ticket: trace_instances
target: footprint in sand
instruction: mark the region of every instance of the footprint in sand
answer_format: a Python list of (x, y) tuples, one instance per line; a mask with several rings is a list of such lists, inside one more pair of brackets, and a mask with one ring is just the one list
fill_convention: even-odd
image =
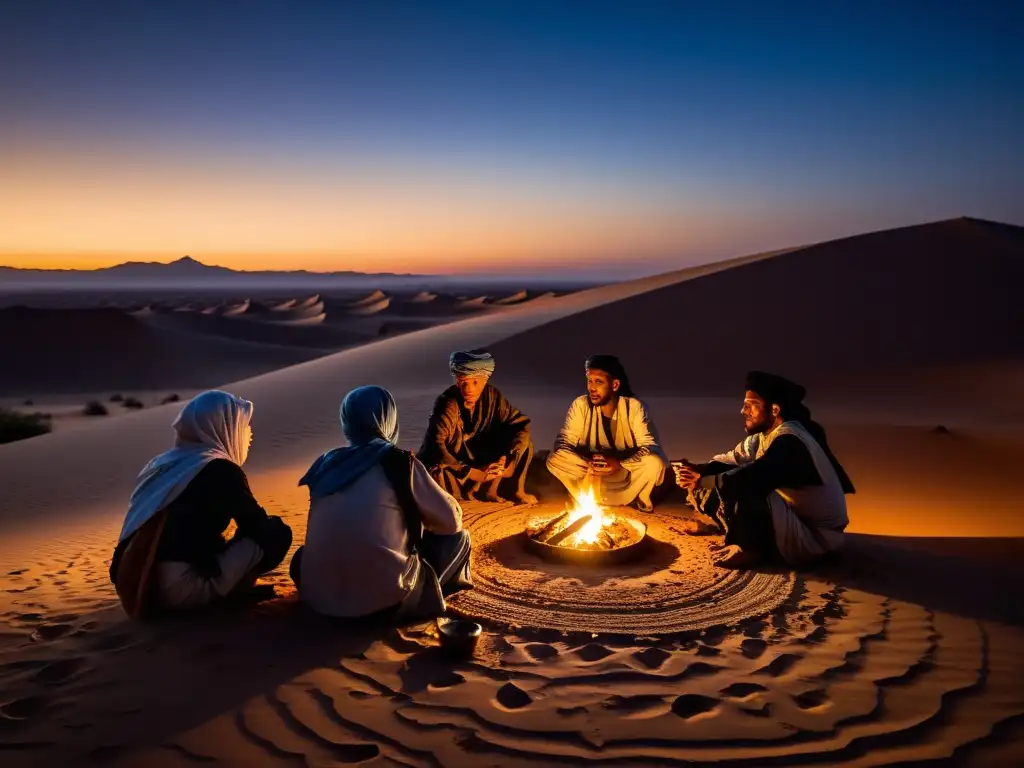
[(0, 706), (0, 717), (12, 720), (25, 720), (33, 717), (46, 708), (48, 701), (46, 698), (39, 696), (30, 696), (14, 700)]
[(766, 687), (756, 683), (743, 682), (739, 682), (730, 685), (720, 691), (721, 695), (734, 698), (744, 698), (754, 694), (768, 691)]
[(41, 625), (32, 632), (31, 639), (35, 642), (52, 640), (57, 639), (66, 635), (73, 629), (73, 625), (69, 624), (55, 623)]
[(719, 701), (714, 698), (698, 694), (682, 694), (673, 701), (671, 708), (673, 713), (682, 718), (688, 720), (699, 715), (712, 711), (719, 705)]
[(575, 655), (585, 662), (594, 662), (605, 658), (613, 654), (613, 651), (598, 643), (590, 643), (575, 651)]
[(614, 695), (609, 697), (601, 702), (601, 706), (606, 709), (617, 712), (635, 714), (665, 709), (665, 697), (652, 694), (641, 694), (628, 696)]
[(27, 572), (30, 569), (21, 569), (9, 571), (7, 575), (12, 576), (19, 576)]
[(585, 715), (590, 711), (584, 706), (574, 706), (572, 707), (562, 707), (556, 708), (556, 713), (561, 716), (568, 717), (576, 715)]
[(508, 709), (513, 710), (522, 708), (530, 704), (533, 701), (529, 694), (510, 682), (505, 684), (497, 693), (496, 698), (499, 704)]
[(793, 654), (781, 654), (766, 666), (756, 670), (755, 674), (761, 674), (776, 677), (780, 676), (785, 673), (799, 661), (800, 657)]
[(671, 653), (663, 649), (655, 647), (650, 647), (633, 654), (633, 658), (649, 669), (656, 669), (663, 665), (666, 660), (671, 657)]
[(555, 647), (546, 643), (529, 643), (522, 648), (533, 660), (541, 661), (556, 657), (560, 654)]
[(696, 652), (699, 656), (710, 657), (719, 655), (723, 652), (719, 648), (706, 645), (698, 645)]
[(72, 657), (47, 664), (38, 670), (33, 676), (33, 680), (44, 683), (56, 684), (65, 682), (83, 670), (86, 666), (86, 659), (79, 657)]
[(792, 697), (799, 709), (807, 710), (822, 706), (829, 702), (829, 698), (825, 689), (814, 689)]
[(765, 651), (767, 647), (767, 643), (763, 640), (754, 638), (747, 638), (742, 641), (740, 648), (742, 654), (746, 657), (751, 659), (755, 659), (761, 656)]
[(465, 683), (467, 679), (462, 675), (451, 670), (446, 672), (441, 672), (438, 677), (429, 684), (429, 688), (440, 689), (447, 689)]

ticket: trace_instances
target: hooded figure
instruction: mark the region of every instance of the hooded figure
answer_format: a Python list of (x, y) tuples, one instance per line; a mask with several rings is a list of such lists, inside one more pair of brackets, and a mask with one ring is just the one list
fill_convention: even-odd
[(731, 451), (714, 456), (710, 463), (695, 465), (684, 460), (674, 463), (677, 484), (690, 491), (690, 499), (695, 508), (712, 520), (711, 530), (725, 533), (724, 549), (717, 562), (724, 567), (741, 567), (778, 559), (797, 567), (841, 548), (848, 519), (845, 494), (855, 492), (852, 482), (828, 446), (825, 429), (811, 418), (811, 412), (803, 402), (806, 388), (783, 377), (754, 370), (746, 376), (743, 416), (748, 437)]
[(380, 386), (364, 386), (347, 393), (339, 409), (342, 431), (349, 445), (331, 450), (319, 457), (298, 483), (310, 487), (310, 506), (305, 544), (296, 551), (289, 569), (304, 603), (320, 614), (345, 618), (380, 616), (405, 619), (437, 616), (445, 610), (445, 596), (471, 586), (469, 573), (470, 537), (461, 527), (462, 511), (457, 501), (436, 484), (421, 462), (411, 454), (394, 446), (399, 434), (398, 408), (391, 394)]
[[(242, 466), (247, 458), (251, 437), (252, 403), (220, 390), (206, 391), (187, 402), (171, 425), (176, 434), (174, 447), (151, 460), (142, 470), (133, 491), (111, 565), (111, 575), (128, 615), (138, 616), (154, 608), (194, 608), (207, 605), (253, 583), (257, 576), (278, 566), (291, 543), (291, 530), (278, 518), (268, 516), (252, 495)], [(230, 543), (222, 536), (233, 519), (238, 528)]]

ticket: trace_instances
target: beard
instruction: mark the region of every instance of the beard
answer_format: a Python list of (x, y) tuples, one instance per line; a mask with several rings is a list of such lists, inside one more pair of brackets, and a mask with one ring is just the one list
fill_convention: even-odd
[(609, 403), (612, 399), (613, 393), (608, 393), (606, 396), (600, 397), (596, 399), (592, 396), (588, 395), (588, 398), (591, 404), (596, 407), (601, 407)]
[(748, 436), (767, 432), (771, 426), (772, 422), (765, 418), (763, 418), (757, 422), (751, 423), (748, 427), (745, 423), (745, 431)]

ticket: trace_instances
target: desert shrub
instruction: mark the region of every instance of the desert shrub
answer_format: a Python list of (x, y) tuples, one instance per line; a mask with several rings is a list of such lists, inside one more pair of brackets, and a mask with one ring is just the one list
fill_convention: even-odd
[(0, 444), (12, 442), (48, 433), (52, 430), (51, 418), (49, 414), (39, 413), (26, 414), (0, 407)]
[(118, 393), (111, 396), (109, 400), (113, 403), (118, 403), (123, 402), (125, 398), (123, 394)]
[(145, 406), (141, 401), (134, 397), (126, 397), (122, 403), (123, 407), (130, 409), (141, 409)]
[(83, 414), (87, 416), (103, 416), (108, 415), (108, 409), (103, 403), (94, 400), (87, 403), (83, 410)]
[(33, 406), (34, 402), (31, 398), (24, 400), (24, 405), (29, 406)]
[(166, 397), (161, 401), (161, 404), (167, 404), (181, 401), (180, 400), (180, 396), (176, 393), (172, 393)]

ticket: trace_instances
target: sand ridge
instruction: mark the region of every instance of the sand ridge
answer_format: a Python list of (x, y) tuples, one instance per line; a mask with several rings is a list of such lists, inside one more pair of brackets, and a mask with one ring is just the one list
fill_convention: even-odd
[[(652, 516), (652, 530), (675, 550), (667, 572), (614, 581), (579, 574), (575, 591), (495, 547), (528, 511), (467, 503), (466, 521), (479, 542), (474, 561), (481, 588), (452, 602), (487, 620), (477, 658), (454, 662), (440, 654), (432, 624), (389, 630), (326, 626), (299, 609), (283, 567), (268, 576), (280, 595), (270, 603), (205, 620), (193, 616), (149, 624), (127, 622), (105, 573), (128, 493), (141, 463), (168, 445), (173, 404), (0, 448), (0, 523), (6, 545), (0, 553), (0, 740), (6, 765), (55, 764), (180, 765), (218, 761), (229, 764), (526, 765), (834, 764), (867, 765), (947, 759), (962, 765), (1020, 765), (1024, 730), (1024, 617), (1020, 612), (1020, 540), (1006, 539), (999, 570), (980, 567), (996, 551), (983, 540), (957, 539), (944, 548), (912, 536), (1020, 534), (1015, 462), (1024, 446), (1018, 434), (994, 434), (969, 419), (942, 433), (854, 407), (824, 387), (813, 389), (814, 406), (861, 492), (851, 498), (852, 528), (887, 536), (851, 536), (850, 559), (834, 567), (763, 582), (771, 599), (749, 601), (732, 576), (704, 570), (706, 540), (675, 539), (669, 503)], [(713, 274), (746, 263), (803, 264), (761, 256), (514, 306), (377, 342), (224, 386), (256, 402), (254, 448), (246, 469), (260, 503), (292, 524), (297, 545), (305, 535), (306, 495), (296, 480), (314, 456), (338, 443), (337, 403), (348, 388), (371, 381), (390, 387), (400, 403), (403, 447), (416, 447), (434, 396), (448, 382), (447, 357), (452, 349), (493, 345), (499, 362), (495, 382), (532, 417), (537, 448), (550, 446), (566, 407), (581, 388), (581, 367), (594, 339), (579, 330), (588, 310), (657, 324), (658, 293), (720, 286)], [(733, 376), (707, 397), (678, 397), (701, 362), (683, 354), (684, 368), (669, 370), (660, 334), (623, 346), (660, 363), (657, 373), (637, 366), (633, 384), (644, 390), (669, 454), (701, 458), (736, 442), (738, 404)], [(565, 631), (538, 618), (586, 604), (586, 592), (624, 588), (642, 606), (644, 589), (662, 606), (687, 597), (679, 585), (689, 566), (694, 579), (745, 603), (726, 625), (674, 626), (685, 631), (654, 638), (624, 620), (611, 627), (598, 605), (599, 632)], [(509, 610), (527, 611), (538, 626), (507, 627)], [(657, 392), (657, 376), (669, 376), (673, 392)], [(545, 358), (547, 345), (572, 369)], [(528, 589), (550, 602), (529, 601)], [(711, 611), (694, 598), (693, 611)]]

